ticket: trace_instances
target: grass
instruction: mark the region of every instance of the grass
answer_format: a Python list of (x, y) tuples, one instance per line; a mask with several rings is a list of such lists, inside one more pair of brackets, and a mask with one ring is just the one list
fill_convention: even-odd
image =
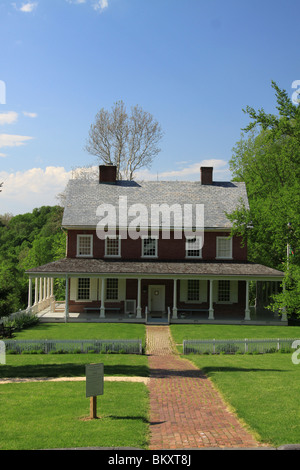
[(145, 326), (141, 324), (128, 324), (98, 323), (40, 323), (41, 324), (16, 332), (13, 339), (18, 339), (22, 340), (31, 339), (54, 339), (58, 340), (71, 339), (130, 339), (141, 339), (144, 347), (145, 345)]
[(132, 447), (146, 449), (148, 444), (148, 393), (145, 385), (138, 383), (104, 383), (104, 395), (97, 397), (97, 414), (101, 419), (87, 420), (89, 413), (89, 399), (85, 397), (85, 383), (63, 382), (65, 383), (44, 383), (10, 384), (2, 385), (0, 389), (0, 411), (1, 419), (0, 450), (22, 450), (85, 447)]
[[(0, 413), (3, 425), (0, 435), (0, 449), (23, 449), (98, 446), (105, 447), (129, 447), (147, 448), (148, 430), (148, 391), (142, 383), (105, 383), (104, 395), (98, 398), (100, 419), (91, 421), (82, 420), (89, 412), (89, 400), (85, 398), (85, 384), (76, 382), (52, 383), (5, 384), (0, 386)], [(185, 355), (209, 377), (235, 412), (259, 435), (261, 440), (275, 447), (284, 444), (300, 443), (300, 366), (292, 363), (291, 354), (275, 354), (258, 355)], [(78, 354), (58, 355), (6, 355), (6, 365), (0, 365), (0, 376), (5, 377), (40, 377), (85, 376), (85, 363), (103, 362), (105, 375), (149, 376), (147, 356), (132, 355)], [(41, 324), (17, 334), (15, 339), (83, 339), (96, 338), (111, 339), (125, 338), (130, 339), (141, 338), (145, 341), (145, 325), (91, 324)], [(171, 331), (176, 343), (181, 344), (184, 339), (300, 338), (300, 327), (235, 325), (171, 325)]]
[(183, 340), (194, 339), (204, 340), (209, 339), (242, 339), (246, 338), (251, 339), (284, 338), (300, 338), (300, 327), (296, 326), (274, 326), (262, 325), (258, 326), (252, 325), (216, 325), (201, 324), (197, 325), (172, 325), (170, 326), (172, 334), (176, 344), (182, 344)]
[(240, 418), (250, 426), (260, 437), (262, 442), (269, 443), (273, 446), (300, 443), (300, 407), (299, 403), (300, 393), (300, 365), (292, 364), (291, 354), (265, 354), (256, 356), (240, 355), (227, 355), (217, 356), (195, 355), (183, 356), (190, 360), (211, 379), (223, 396)]
[(42, 354), (28, 355), (14, 355), (6, 354), (6, 365), (0, 365), (0, 377), (4, 378), (23, 377), (68, 377), (85, 376), (85, 365), (91, 363), (104, 363), (104, 376), (142, 376), (147, 377), (149, 374), (148, 361), (146, 356), (140, 355), (119, 354), (115, 355), (101, 354), (82, 354), (46, 355)]

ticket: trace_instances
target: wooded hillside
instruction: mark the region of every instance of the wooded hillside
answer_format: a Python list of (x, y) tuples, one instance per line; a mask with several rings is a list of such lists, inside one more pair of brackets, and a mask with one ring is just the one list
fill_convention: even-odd
[(36, 209), (31, 213), (14, 216), (7, 214), (0, 216), (0, 316), (6, 315), (27, 307), (28, 297), (28, 277), (25, 273), (26, 270), (65, 257), (66, 236), (61, 227), (63, 208), (58, 206), (44, 206)]

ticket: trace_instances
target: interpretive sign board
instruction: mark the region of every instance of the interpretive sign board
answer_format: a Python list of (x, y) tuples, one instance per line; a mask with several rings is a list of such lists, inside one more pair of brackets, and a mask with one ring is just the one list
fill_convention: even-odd
[(99, 395), (103, 395), (104, 385), (104, 365), (101, 363), (97, 364), (86, 364), (86, 397), (94, 397)]

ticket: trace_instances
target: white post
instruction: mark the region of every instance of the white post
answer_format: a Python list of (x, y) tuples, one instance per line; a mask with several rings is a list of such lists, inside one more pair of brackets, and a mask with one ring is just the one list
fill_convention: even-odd
[[(283, 307), (282, 312), (282, 316), (281, 321), (287, 321), (286, 307)], [(286, 289), (285, 284), (284, 282), (283, 284), (283, 291), (284, 293)]]
[(54, 282), (53, 278), (51, 278), (50, 287), (50, 296), (53, 297), (53, 280)]
[(245, 312), (245, 316), (244, 320), (248, 321), (252, 318), (250, 318), (249, 299), (249, 282), (247, 279), (246, 284), (246, 303)]
[(66, 280), (65, 297), (65, 322), (69, 321), (68, 320), (69, 312), (69, 277), (70, 276), (66, 275)]
[(138, 286), (137, 299), (137, 303), (136, 314), (137, 312), (136, 318), (140, 318), (142, 317), (141, 312), (141, 278), (138, 278)]
[(174, 279), (173, 290), (173, 318), (176, 319), (177, 319), (177, 279)]
[(50, 295), (50, 278), (47, 278), (47, 299), (49, 299)]
[(210, 287), (209, 298), (209, 315), (208, 319), (213, 320), (214, 318), (213, 300), (213, 280), (210, 280), (209, 289)]
[(102, 277), (101, 282), (101, 303), (100, 314), (100, 318), (105, 318), (105, 304), (104, 300), (105, 296), (105, 281), (106, 281), (104, 277)]
[(39, 302), (43, 301), (42, 300), (42, 278), (40, 278), (39, 287)]
[(46, 278), (44, 278), (43, 289), (43, 300), (47, 299), (46, 298)]
[(35, 299), (34, 304), (35, 306), (38, 302), (38, 278), (35, 278)]
[(29, 278), (29, 282), (28, 295), (28, 309), (30, 309), (32, 305), (32, 280), (33, 279)]

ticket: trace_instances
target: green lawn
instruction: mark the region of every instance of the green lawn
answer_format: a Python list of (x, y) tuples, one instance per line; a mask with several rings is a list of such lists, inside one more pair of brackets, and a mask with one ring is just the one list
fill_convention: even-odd
[(80, 447), (125, 447), (147, 448), (148, 440), (148, 392), (145, 385), (138, 383), (104, 383), (104, 395), (97, 397), (97, 414), (101, 419), (88, 420), (90, 399), (85, 397), (85, 382), (66, 382), (62, 383), (44, 383), (8, 384), (0, 386), (0, 411), (1, 419), (0, 450), (23, 450)]
[(260, 355), (193, 355), (185, 356), (208, 375), (226, 400), (241, 418), (255, 431), (261, 436), (262, 441), (275, 446), (286, 444), (300, 443), (300, 365), (292, 364), (292, 354), (283, 354), (276, 353)]
[(183, 340), (194, 339), (204, 340), (209, 339), (242, 339), (246, 338), (250, 339), (285, 338), (300, 338), (300, 327), (296, 326), (269, 326), (261, 325), (257, 326), (253, 325), (216, 325), (201, 324), (197, 325), (172, 325), (170, 326), (172, 334), (176, 344), (182, 344)]
[[(105, 383), (105, 394), (98, 399), (103, 418), (93, 422), (80, 419), (89, 413), (89, 400), (85, 398), (85, 383), (53, 383), (6, 384), (0, 386), (0, 410), (3, 426), (0, 435), (0, 449), (22, 449), (89, 446), (116, 446), (147, 447), (148, 411), (148, 392), (144, 384), (120, 383)], [(246, 423), (261, 437), (262, 441), (274, 446), (290, 443), (300, 443), (300, 365), (292, 364), (292, 354), (275, 353), (260, 355), (193, 355), (185, 356), (206, 373), (220, 391), (227, 402)], [(147, 356), (115, 354), (11, 355), (7, 354), (6, 365), (0, 365), (0, 377), (43, 377), (84, 376), (86, 363), (103, 362), (105, 375), (149, 376)], [(22, 339), (45, 338), (49, 339), (128, 338), (141, 338), (145, 342), (145, 325), (95, 324), (42, 324), (21, 332), (15, 337)], [(177, 344), (182, 344), (183, 339), (278, 338), (300, 338), (300, 327), (219, 325), (171, 325), (171, 331)]]
[(0, 377), (4, 378), (23, 377), (68, 377), (85, 376), (85, 365), (91, 363), (104, 363), (104, 376), (149, 376), (149, 370), (147, 357), (143, 355), (117, 354), (76, 354), (50, 355), (41, 354), (27, 355), (29, 354), (14, 355), (6, 354), (6, 364), (0, 365)]
[(70, 339), (141, 339), (144, 347), (145, 343), (145, 326), (141, 324), (137, 324), (93, 323), (40, 323), (40, 324), (16, 333), (13, 339), (18, 339), (22, 340), (29, 339), (55, 339), (57, 340)]

